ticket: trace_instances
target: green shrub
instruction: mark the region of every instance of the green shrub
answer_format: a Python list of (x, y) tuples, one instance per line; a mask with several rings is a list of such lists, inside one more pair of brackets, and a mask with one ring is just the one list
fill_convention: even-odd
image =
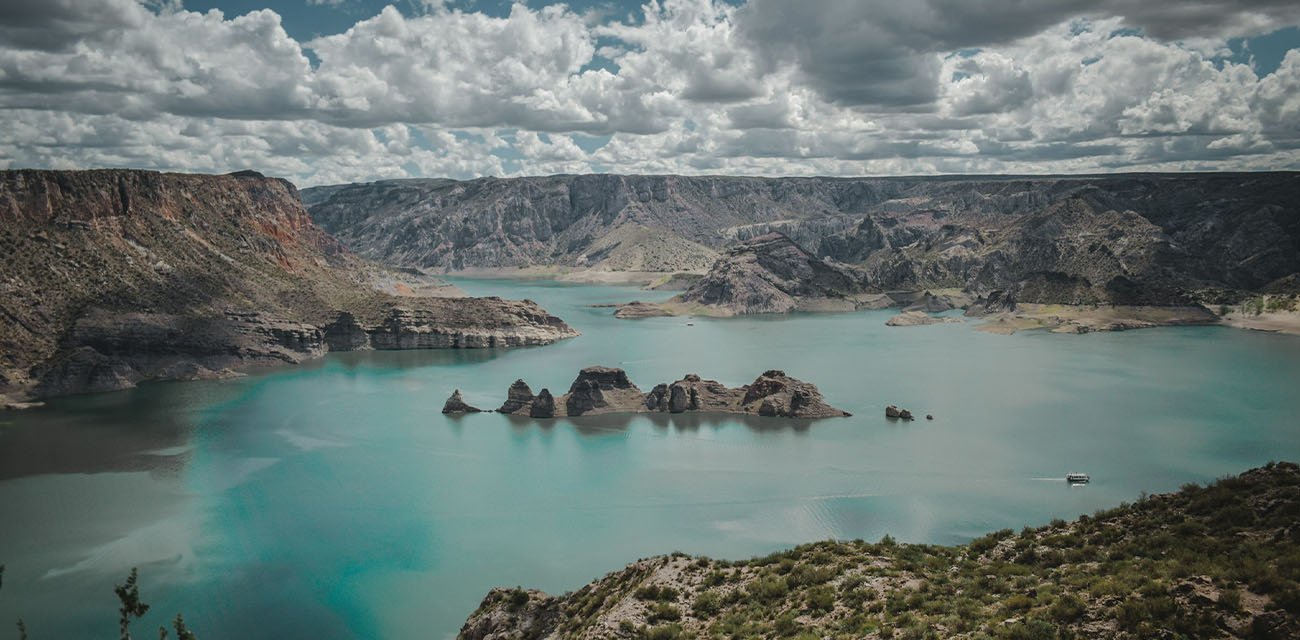
[(748, 586), (747, 591), (751, 597), (760, 601), (768, 602), (779, 599), (785, 596), (788, 591), (788, 586), (785, 578), (778, 576), (769, 576), (760, 578), (754, 581)]
[(720, 611), (722, 604), (722, 599), (717, 592), (711, 590), (707, 590), (700, 593), (695, 599), (692, 605), (692, 612), (697, 618), (704, 619), (708, 619)]
[(808, 611), (814, 614), (818, 614), (830, 612), (834, 609), (836, 601), (835, 592), (831, 587), (825, 586), (818, 586), (809, 590), (806, 601), (806, 607)]
[(661, 622), (675, 622), (681, 619), (681, 613), (675, 606), (662, 602), (658, 602), (650, 606), (647, 621), (652, 623)]

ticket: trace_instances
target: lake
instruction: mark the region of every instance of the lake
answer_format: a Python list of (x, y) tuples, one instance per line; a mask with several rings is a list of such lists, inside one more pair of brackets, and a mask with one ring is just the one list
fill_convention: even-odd
[[(138, 565), (143, 599), (154, 607), (134, 631), (143, 638), (180, 611), (202, 638), (450, 638), (490, 587), (522, 585), (562, 593), (640, 558), (675, 551), (737, 559), (827, 538), (959, 543), (992, 530), (1044, 524), (1282, 459), (1300, 460), (1300, 339), (1217, 327), (1164, 328), (1118, 333), (992, 335), (974, 331), (975, 323), (886, 328), (891, 311), (731, 319), (660, 318), (626, 321), (590, 304), (666, 298), (672, 293), (538, 281), (462, 280), (455, 283), (472, 294), (534, 299), (584, 334), (553, 346), (513, 350), (350, 353), (229, 381), (153, 384), (125, 392), (60, 399), (39, 410), (0, 414), (0, 563), (8, 565), (0, 595), (0, 622), (24, 617), (34, 638), (116, 637), (115, 585)], [(542, 422), (491, 414), (444, 417), (439, 409), (455, 387), (474, 405), (495, 409), (516, 377), (562, 394), (582, 366), (621, 366), (643, 390), (694, 372), (735, 387), (774, 367), (819, 386), (830, 404), (855, 413), (853, 418), (800, 422), (730, 416), (594, 417)], [(882, 416), (887, 403), (934, 415), (934, 421), (890, 422)], [(1070, 470), (1091, 473), (1093, 483), (1073, 488), (1063, 481)]]

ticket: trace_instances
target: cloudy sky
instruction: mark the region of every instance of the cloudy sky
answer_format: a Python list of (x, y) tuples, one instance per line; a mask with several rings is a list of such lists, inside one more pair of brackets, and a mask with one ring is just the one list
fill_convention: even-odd
[(575, 0), (569, 3), (495, 0), (3, 0), (0, 5), (0, 167), (131, 167), (208, 172), (251, 168), (292, 179), (302, 186), (409, 176), (467, 177), (587, 172), (779, 175), (883, 175), (949, 173), (1067, 173), (1139, 170), (1300, 169), (1300, 3), (1293, 0), (655, 0)]

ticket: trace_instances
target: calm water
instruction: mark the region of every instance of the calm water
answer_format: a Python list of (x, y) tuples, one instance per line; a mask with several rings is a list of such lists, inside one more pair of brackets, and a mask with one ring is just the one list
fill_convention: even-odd
[[(0, 598), (0, 622), (24, 616), (35, 638), (112, 637), (116, 630), (112, 584), (139, 565), (144, 598), (155, 606), (136, 631), (143, 636), (180, 610), (204, 638), (438, 638), (452, 635), (490, 586), (519, 584), (560, 593), (640, 557), (678, 550), (735, 559), (829, 537), (958, 543), (987, 531), (1065, 518), (1279, 459), (1300, 459), (1300, 339), (1216, 328), (1184, 328), (1076, 336), (1026, 333), (1008, 337), (976, 333), (970, 324), (888, 329), (889, 311), (770, 319), (618, 321), (588, 304), (667, 296), (624, 288), (471, 280), (461, 285), (473, 294), (532, 298), (569, 320), (584, 336), (549, 347), (508, 351), (340, 354), (305, 366), (232, 381), (152, 385), (129, 392), (65, 399), (35, 412), (0, 414), (0, 562), (8, 565)], [(694, 371), (736, 386), (773, 367), (818, 384), (831, 403), (857, 416), (808, 424), (712, 417), (588, 418), (545, 425), (491, 414), (446, 419), (438, 410), (454, 387), (479, 406), (495, 408), (515, 378), (563, 391), (582, 365), (621, 365), (643, 389)], [(882, 409), (890, 402), (935, 415), (935, 422), (888, 423)], [(1072, 489), (1060, 479), (1073, 469), (1092, 473), (1092, 485)]]

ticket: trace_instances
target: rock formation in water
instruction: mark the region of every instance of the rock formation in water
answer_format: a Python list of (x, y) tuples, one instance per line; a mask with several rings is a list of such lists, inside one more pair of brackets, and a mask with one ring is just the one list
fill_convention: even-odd
[(503, 403), (496, 411), (500, 413), (513, 414), (530, 407), (535, 397), (529, 385), (523, 379), (517, 379), (510, 387), (507, 394), (507, 398)]
[(598, 366), (583, 368), (564, 396), (552, 398), (548, 392), (533, 398), (527, 384), (519, 379), (510, 388), (507, 399), (498, 412), (538, 418), (645, 412), (678, 413), (691, 412), (748, 414), (761, 416), (809, 419), (850, 416), (847, 412), (829, 406), (815, 385), (795, 379), (778, 370), (766, 371), (752, 383), (738, 388), (729, 388), (718, 382), (691, 373), (676, 382), (659, 384), (646, 394), (630, 381), (622, 369)]
[(444, 404), (441, 413), (447, 414), (479, 413), (484, 410), (473, 406), (465, 402), (459, 389), (456, 389)]
[[(963, 290), (975, 298), (1001, 297), (1028, 304), (1178, 306), (1233, 304), (1251, 292), (1298, 293), (1300, 267), (1300, 173), (1134, 174), (1068, 177), (753, 178), (601, 175), (455, 181), (397, 181), (323, 188), (310, 211), (319, 223), (365, 255), (406, 265), (458, 269), (526, 266), (601, 267), (604, 252), (611, 244), (626, 249), (644, 242), (684, 242), (723, 254), (707, 288), (693, 287), (703, 306), (768, 311), (802, 309), (810, 298), (836, 301), (831, 308), (843, 308), (860, 291), (915, 292), (938, 289)], [(798, 271), (762, 268), (759, 277), (750, 278), (754, 265), (728, 253), (730, 247), (779, 231), (825, 265), (808, 262)], [(681, 254), (682, 271), (699, 271), (707, 256), (698, 250), (667, 249)], [(675, 260), (657, 260), (667, 273)]]
[(528, 416), (534, 418), (554, 418), (556, 415), (556, 402), (549, 389), (543, 388), (531, 402), (529, 407)]
[(123, 170), (67, 171), (12, 170), (0, 172), (0, 259), (4, 263), (0, 287), (0, 393), (11, 399), (124, 389), (146, 380), (222, 378), (250, 365), (300, 362), (332, 350), (490, 347), (544, 344), (577, 334), (532, 302), (393, 294), (400, 291), (433, 290), (428, 278), (379, 267), (354, 255), (311, 222), (292, 184), (251, 172), (218, 176)]
[[(887, 405), (885, 409), (885, 414), (886, 418), (897, 419), (901, 419), (907, 421), (913, 420), (914, 416), (910, 410), (900, 408), (895, 405)], [(927, 416), (928, 420), (933, 418)]]
[(949, 317), (934, 316), (922, 311), (914, 310), (912, 311), (905, 311), (887, 320), (885, 324), (892, 327), (921, 326), (934, 324), (953, 323), (961, 323), (960, 319)]
[(560, 597), (517, 588), (491, 590), (460, 630), (459, 640), (657, 638), (874, 638), (906, 636), (1032, 638), (1300, 638), (1300, 574), (1284, 569), (1300, 550), (1295, 518), (1300, 509), (1300, 465), (1278, 462), (1205, 487), (1187, 485), (1178, 493), (1154, 496), (1073, 521), (992, 533), (961, 546), (912, 545), (894, 542), (829, 541), (803, 545), (762, 558), (728, 561), (675, 554), (641, 560)]

